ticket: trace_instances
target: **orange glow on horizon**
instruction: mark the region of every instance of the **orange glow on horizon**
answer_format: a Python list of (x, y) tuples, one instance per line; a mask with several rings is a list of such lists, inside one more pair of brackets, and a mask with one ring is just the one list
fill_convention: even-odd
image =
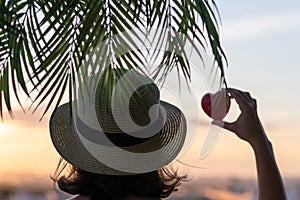
[[(15, 182), (23, 177), (43, 177), (46, 181), (54, 171), (56, 167), (59, 157), (51, 142), (48, 129), (49, 113), (40, 123), (39, 118), (41, 115), (20, 112), (16, 112), (15, 120), (8, 117), (4, 118), (4, 123), (0, 123), (0, 179)], [(190, 167), (175, 162), (181, 172), (190, 174), (193, 177), (224, 177), (255, 178), (256, 176), (254, 155), (249, 145), (239, 139), (233, 134), (223, 130), (213, 151), (204, 159), (200, 159), (200, 151), (208, 127), (202, 124), (199, 134), (186, 154), (180, 158), (182, 162), (200, 167), (202, 169)], [(299, 167), (300, 159), (300, 154), (298, 150), (299, 142), (299, 136), (297, 133), (298, 128), (296, 124), (294, 126), (280, 125), (273, 126), (269, 123), (266, 127), (267, 133), (273, 144), (277, 160), (283, 176), (294, 177), (300, 177), (300, 171)]]

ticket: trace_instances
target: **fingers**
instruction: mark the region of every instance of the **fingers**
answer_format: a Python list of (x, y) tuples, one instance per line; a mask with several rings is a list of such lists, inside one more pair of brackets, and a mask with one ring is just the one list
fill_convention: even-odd
[(218, 126), (235, 133), (238, 135), (245, 130), (244, 130), (248, 125), (254, 118), (252, 117), (258, 117), (254, 114), (258, 111), (256, 111), (257, 103), (256, 105), (256, 100), (252, 98), (249, 92), (246, 92), (242, 91), (232, 88), (227, 88), (227, 92), (230, 93), (231, 97), (235, 98), (236, 101), (239, 106), (241, 113), (235, 122), (225, 122), (220, 120), (216, 120), (212, 121), (212, 124)]
[(235, 98), (242, 112), (250, 108), (255, 108), (256, 110), (257, 105), (256, 100), (252, 98), (249, 92), (246, 92), (232, 88), (227, 88), (227, 92), (229, 92), (231, 96)]

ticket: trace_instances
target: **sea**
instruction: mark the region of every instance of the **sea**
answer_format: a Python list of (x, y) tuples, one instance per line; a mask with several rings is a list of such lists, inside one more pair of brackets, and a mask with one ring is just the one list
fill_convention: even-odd
[[(179, 189), (179, 191), (171, 195), (167, 200), (257, 200), (257, 188), (256, 181), (252, 180), (228, 179), (204, 179), (200, 181), (193, 181), (190, 183), (183, 184)], [(64, 200), (70, 196), (66, 194), (61, 192), (57, 189), (52, 186), (46, 187), (32, 186), (25, 185), (22, 187), (14, 187), (10, 185), (0, 184), (0, 200)], [(288, 200), (300, 200), (300, 178), (295, 178), (291, 179), (284, 179)]]

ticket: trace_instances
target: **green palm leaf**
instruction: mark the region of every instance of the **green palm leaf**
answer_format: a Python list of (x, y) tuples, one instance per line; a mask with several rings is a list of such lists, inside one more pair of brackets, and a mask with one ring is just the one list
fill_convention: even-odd
[[(83, 80), (85, 73), (84, 68), (88, 65), (102, 70), (106, 67), (111, 68), (134, 68), (146, 73), (148, 61), (160, 60), (160, 64), (154, 71), (153, 78), (163, 81), (170, 71), (174, 69), (183, 74), (188, 82), (191, 76), (190, 64), (183, 48), (186, 42), (199, 44), (206, 48), (210, 48), (225, 85), (224, 64), (226, 57), (221, 47), (217, 27), (216, 8), (214, 0), (122, 0), (88, 0), (84, 1), (78, 0), (63, 1), (55, 0), (46, 1), (36, 0), (1, 0), (0, 5), (0, 113), (2, 117), (4, 105), (11, 113), (11, 90), (21, 106), (22, 103), (19, 97), (20, 92), (27, 94), (32, 100), (34, 111), (42, 104), (46, 103), (44, 114), (53, 106), (58, 106), (64, 95), (68, 93), (70, 102), (75, 95), (80, 95), (73, 90), (76, 86), (78, 80)], [(155, 48), (150, 54), (150, 50), (143, 51), (138, 48), (143, 41)], [(150, 40), (147, 31), (157, 27), (157, 31)], [(97, 54), (96, 61), (87, 57), (93, 53)], [(160, 56), (159, 49), (169, 49)], [(121, 34), (130, 30), (132, 34)], [(161, 42), (167, 37), (167, 43)], [(202, 57), (201, 53), (197, 50), (198, 55)], [(18, 91), (19, 85), (23, 91)], [(114, 58), (110, 55), (118, 55)]]

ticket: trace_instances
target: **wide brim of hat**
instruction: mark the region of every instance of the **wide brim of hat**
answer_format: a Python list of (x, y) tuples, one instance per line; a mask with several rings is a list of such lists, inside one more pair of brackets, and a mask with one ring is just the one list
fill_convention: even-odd
[[(124, 148), (107, 146), (96, 144), (86, 140), (78, 134), (71, 119), (70, 108), (69, 104), (64, 104), (58, 107), (53, 113), (50, 120), (50, 135), (54, 146), (58, 152), (66, 161), (74, 166), (83, 170), (99, 174), (118, 175), (124, 175), (149, 172), (154, 171), (167, 165), (174, 161), (182, 149), (186, 136), (186, 120), (182, 112), (176, 106), (160, 100), (160, 105), (165, 109), (162, 109), (162, 115), (165, 121), (163, 128), (157, 137), (154, 137), (140, 144)], [(155, 151), (153, 150), (156, 145), (160, 145)]]

